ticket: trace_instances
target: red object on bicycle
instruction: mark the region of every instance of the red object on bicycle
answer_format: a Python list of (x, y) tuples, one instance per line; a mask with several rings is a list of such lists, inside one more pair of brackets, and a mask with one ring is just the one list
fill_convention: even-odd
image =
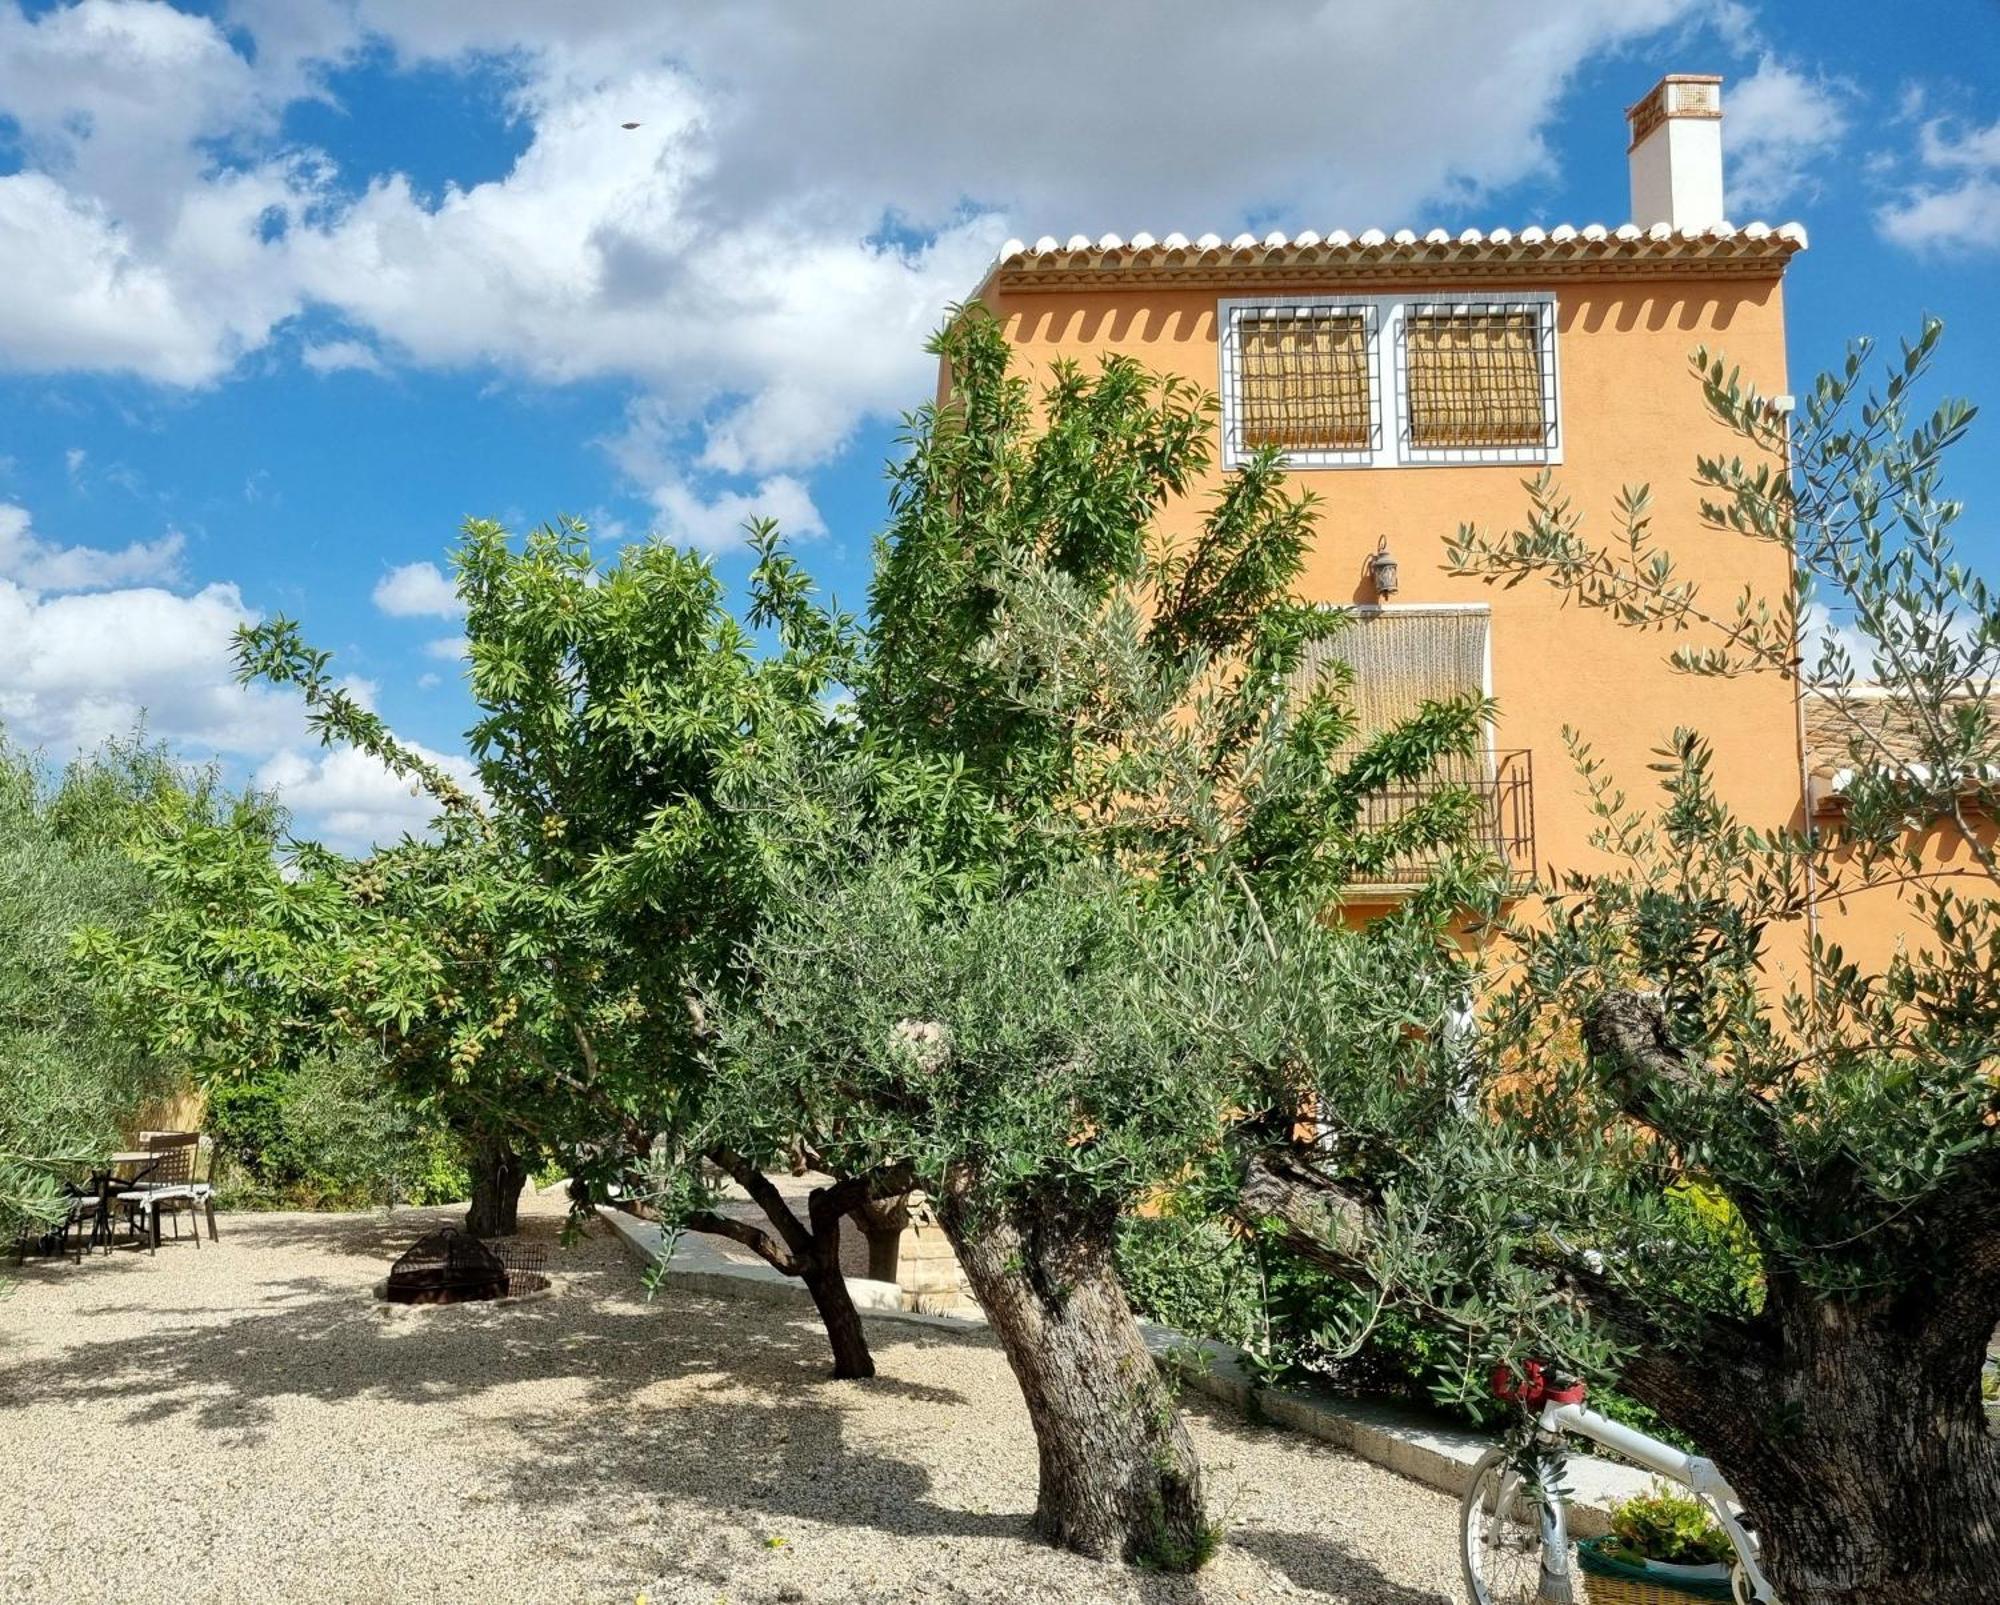
[(1524, 1375), (1518, 1377), (1511, 1367), (1503, 1365), (1496, 1368), (1490, 1380), (1491, 1391), (1497, 1398), (1518, 1403), (1528, 1410), (1537, 1410), (1547, 1403), (1562, 1405), (1580, 1404), (1586, 1396), (1586, 1387), (1582, 1381), (1548, 1373), (1539, 1361), (1524, 1361)]

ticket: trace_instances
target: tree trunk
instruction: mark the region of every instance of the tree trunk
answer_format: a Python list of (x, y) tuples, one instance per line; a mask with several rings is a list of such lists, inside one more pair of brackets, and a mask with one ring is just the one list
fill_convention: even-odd
[(899, 1197), (880, 1201), (865, 1200), (855, 1207), (851, 1215), (866, 1239), (868, 1254), (868, 1276), (870, 1280), (892, 1283), (898, 1282), (901, 1239), (909, 1221), (908, 1194)]
[(835, 1357), (835, 1378), (866, 1378), (875, 1376), (875, 1366), (842, 1268), (840, 1249), (842, 1222), (847, 1211), (842, 1190), (839, 1185), (816, 1188), (808, 1196), (808, 1222), (811, 1239), (810, 1251), (802, 1256), (801, 1274), (821, 1316)]
[(1103, 1208), (1081, 1211), (1045, 1204), (976, 1210), (960, 1195), (939, 1199), (941, 1222), (1020, 1384), (1038, 1445), (1040, 1478), (1034, 1529), (1051, 1543), (1099, 1559), (1121, 1559), (1173, 1571), (1193, 1571), (1211, 1555), (1218, 1536), (1204, 1508), (1199, 1458), (1133, 1318), (1111, 1262), (1115, 1214)]
[(475, 1143), (470, 1162), (472, 1195), (466, 1219), (466, 1231), (479, 1238), (511, 1236), (517, 1231), (519, 1197), (527, 1179), (526, 1160), (501, 1138), (483, 1138)]
[[(1631, 1391), (1707, 1448), (1758, 1523), (1767, 1573), (1785, 1605), (1981, 1605), (2000, 1597), (2000, 1441), (1989, 1432), (1978, 1389), (1982, 1361), (2000, 1309), (2000, 1148), (1959, 1158), (1949, 1179), (1887, 1221), (1875, 1255), (1899, 1235), (1905, 1244), (1887, 1291), (1843, 1298), (1813, 1287), (1766, 1254), (1766, 1305), (1755, 1323), (1708, 1323), (1728, 1336), (1722, 1353), (1706, 1333), (1694, 1355), (1643, 1349), (1625, 1377)], [(1627, 1113), (1678, 1146), (1700, 1148), (1709, 1129), (1669, 1092), (1703, 1085), (1720, 1073), (1677, 1044), (1659, 993), (1615, 990), (1603, 996), (1585, 1023), (1585, 1036)], [(1732, 1100), (1793, 1190), (1797, 1171), (1829, 1207), (1823, 1217), (1808, 1216), (1807, 1236), (1819, 1236), (1861, 1187), (1862, 1162), (1797, 1140), (1809, 1124), (1746, 1092)], [(1768, 1199), (1732, 1194), (1754, 1234)], [(1850, 1235), (1822, 1252), (1838, 1266)]]
[(731, 1176), (763, 1212), (771, 1231), (719, 1212), (691, 1211), (681, 1222), (686, 1228), (725, 1237), (749, 1247), (775, 1269), (803, 1281), (821, 1317), (834, 1358), (834, 1375), (838, 1380), (874, 1377), (874, 1362), (839, 1259), (841, 1219), (858, 1198), (867, 1196), (868, 1179), (853, 1178), (815, 1189), (808, 1196), (807, 1220), (801, 1221), (776, 1187), (747, 1158), (719, 1147), (704, 1156)]
[(1727, 1370), (1703, 1378), (1698, 1364), (1682, 1361), (1680, 1387), (1650, 1386), (1645, 1362), (1634, 1368), (1633, 1391), (1708, 1446), (1758, 1526), (1765, 1570), (1784, 1605), (1989, 1605), (2000, 1596), (2000, 1442), (1988, 1429), (1977, 1386), (1985, 1340), (1944, 1346), (1922, 1310), (1837, 1302), (1808, 1294), (1773, 1290), (1782, 1344), (1758, 1397), (1730, 1398)]
[[(1840, 1300), (1780, 1275), (1767, 1282), (1765, 1308), (1755, 1320), (1711, 1318), (1696, 1348), (1660, 1345), (1643, 1302), (1592, 1273), (1572, 1272), (1567, 1284), (1636, 1348), (1620, 1384), (1717, 1461), (1761, 1534), (1762, 1565), (1784, 1605), (1990, 1605), (2000, 1598), (2000, 1439), (1988, 1429), (1978, 1381), (2000, 1301), (2000, 1234), (1975, 1213), (1972, 1230), (1941, 1222), (1929, 1236), (1935, 1274), (1914, 1267), (1906, 1287), (1872, 1300)], [(1308, 1156), (1277, 1150), (1254, 1156), (1243, 1185), (1241, 1216), (1313, 1264), (1363, 1282), (1379, 1223), (1360, 1189), (1316, 1170)]]
[(816, 1254), (802, 1261), (800, 1275), (822, 1320), (834, 1360), (835, 1379), (863, 1379), (875, 1376), (875, 1366), (861, 1322), (836, 1254), (830, 1262)]

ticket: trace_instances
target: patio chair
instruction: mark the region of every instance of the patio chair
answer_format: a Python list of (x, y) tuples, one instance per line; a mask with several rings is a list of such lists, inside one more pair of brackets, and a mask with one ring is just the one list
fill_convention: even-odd
[[(172, 1131), (142, 1131), (138, 1136), (143, 1147), (156, 1152), (184, 1146), (190, 1151), (190, 1173), (187, 1185), (191, 1191), (193, 1202), (192, 1207), (204, 1214), (210, 1241), (219, 1241), (212, 1181), (212, 1155), (208, 1175), (196, 1175), (197, 1161), (202, 1153), (199, 1133)], [(195, 1229), (198, 1238), (201, 1223), (197, 1220)]]
[(58, 1217), (37, 1222), (32, 1219), (24, 1221), (12, 1250), (15, 1262), (23, 1262), (31, 1253), (58, 1258), (71, 1253), (71, 1232), (81, 1233), (74, 1256), (77, 1261), (102, 1238), (109, 1252), (110, 1232), (103, 1175), (93, 1175), (86, 1180), (65, 1181), (58, 1195), (63, 1211)]
[[(172, 1214), (175, 1223), (174, 1236), (179, 1237), (178, 1222), (181, 1212), (200, 1210), (204, 1201), (192, 1177), (197, 1135), (190, 1133), (154, 1134), (146, 1146), (154, 1159), (132, 1183), (115, 1195), (132, 1225), (146, 1235), (150, 1252), (158, 1251), (161, 1214)], [(200, 1222), (197, 1218), (193, 1235), (198, 1248), (200, 1243)]]
[(110, 1190), (108, 1173), (92, 1176), (87, 1183), (69, 1185), (65, 1190), (66, 1214), (63, 1220), (49, 1231), (45, 1240), (52, 1239), (57, 1257), (69, 1251), (69, 1239), (73, 1231), (83, 1232), (74, 1256), (79, 1264), (87, 1251), (102, 1241), (107, 1255), (111, 1250), (112, 1234), (109, 1206)]

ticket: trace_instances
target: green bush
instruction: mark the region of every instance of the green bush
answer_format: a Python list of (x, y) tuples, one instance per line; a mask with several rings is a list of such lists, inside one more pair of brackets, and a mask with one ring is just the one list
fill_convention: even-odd
[[(1464, 1380), (1471, 1373), (1463, 1337), (1447, 1329), (1419, 1324), (1404, 1314), (1379, 1308), (1371, 1293), (1277, 1252), (1260, 1254), (1255, 1246), (1215, 1221), (1170, 1213), (1124, 1221), (1117, 1249), (1119, 1275), (1138, 1313), (1193, 1336), (1219, 1340), (1241, 1348), (1266, 1381), (1316, 1389), (1345, 1397), (1383, 1397), (1429, 1401), (1467, 1424), (1495, 1428), (1506, 1408), (1483, 1393), (1467, 1393)], [(1691, 1449), (1653, 1411), (1613, 1388), (1592, 1389), (1590, 1406), (1615, 1420)]]
[(1119, 1274), (1134, 1307), (1150, 1319), (1192, 1335), (1215, 1338), (1245, 1347), (1257, 1336), (1261, 1303), (1254, 1259), (1225, 1228), (1214, 1222), (1169, 1215), (1153, 1218), (1137, 1218), (1124, 1222), (1116, 1250)]
[(72, 765), (59, 782), (0, 735), (0, 1256), (66, 1216), (62, 1186), (119, 1146), (120, 1128), (151, 1099), (171, 1093), (184, 1079), (184, 1067), (158, 1059), (121, 1017), (75, 952), (76, 932), (91, 925), (125, 929), (143, 915), (149, 892), (120, 843), (137, 828), (142, 799), (151, 789), (181, 784), (183, 779), (152, 747), (120, 743)]
[(392, 1090), (372, 1056), (359, 1052), (217, 1086), (211, 1094), (205, 1123), (217, 1151), (219, 1196), (232, 1208), (347, 1209), (394, 1203), (420, 1205), (459, 1201), (470, 1192), (462, 1146), (451, 1134), (423, 1118)]

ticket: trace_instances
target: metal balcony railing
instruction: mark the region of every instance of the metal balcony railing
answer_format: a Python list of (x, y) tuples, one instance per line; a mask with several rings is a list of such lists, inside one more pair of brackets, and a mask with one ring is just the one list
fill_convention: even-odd
[[(1475, 837), (1507, 867), (1510, 880), (1521, 885), (1536, 875), (1532, 757), (1527, 749), (1490, 750), (1442, 761), (1429, 776), (1374, 793), (1365, 798), (1359, 823), (1364, 830), (1389, 826), (1448, 789), (1469, 789), (1478, 801), (1480, 815)], [(1440, 855), (1432, 850), (1390, 862), (1359, 884), (1391, 887), (1417, 885), (1428, 878)]]

